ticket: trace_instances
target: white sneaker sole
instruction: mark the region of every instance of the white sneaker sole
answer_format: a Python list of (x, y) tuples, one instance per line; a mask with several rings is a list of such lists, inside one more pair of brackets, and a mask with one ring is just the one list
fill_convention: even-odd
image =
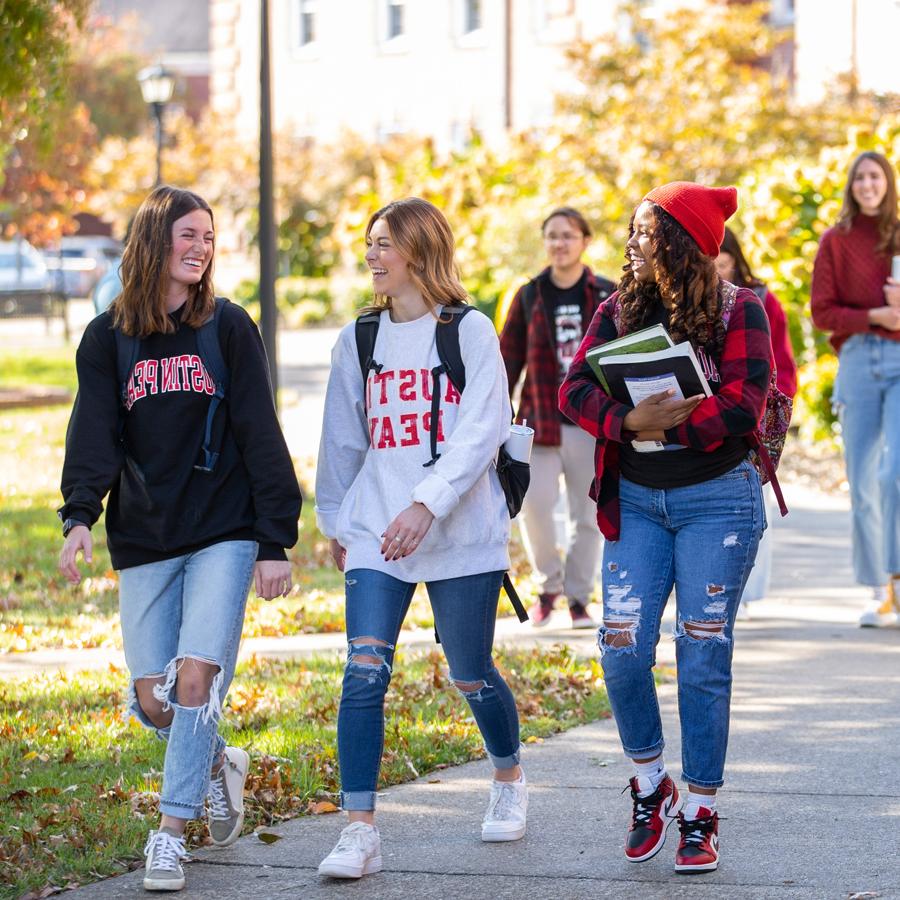
[(380, 855), (367, 861), (362, 868), (325, 860), (319, 865), (318, 870), (319, 875), (342, 879), (358, 879), (365, 875), (376, 874), (382, 870), (382, 858)]
[(870, 614), (863, 614), (859, 621), (859, 627), (866, 628), (892, 627), (900, 623), (900, 615), (893, 613), (879, 614), (875, 612)]
[(523, 824), (521, 827), (504, 831), (482, 828), (482, 842), (507, 842), (519, 840), (526, 834), (526, 825)]
[(680, 794), (676, 803), (670, 803), (669, 809), (663, 812), (664, 826), (658, 843), (647, 853), (639, 857), (631, 857), (626, 854), (626, 859), (632, 863), (640, 863), (648, 860), (652, 858), (662, 850), (666, 840), (668, 829), (676, 819), (683, 803)]
[(144, 889), (148, 891), (165, 891), (172, 892), (182, 890), (185, 886), (185, 878), (175, 879), (156, 879), (145, 876), (143, 880)]

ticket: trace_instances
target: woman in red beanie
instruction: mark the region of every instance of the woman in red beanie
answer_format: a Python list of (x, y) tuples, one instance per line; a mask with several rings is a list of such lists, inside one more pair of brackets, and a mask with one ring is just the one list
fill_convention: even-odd
[(900, 400), (900, 272), (892, 271), (891, 256), (900, 261), (900, 225), (894, 171), (887, 158), (867, 150), (852, 162), (837, 225), (824, 232), (814, 266), (811, 294), (811, 309), (814, 325), (831, 333), (831, 343), (840, 358), (832, 401), (840, 419), (852, 512), (852, 557), (856, 581), (872, 589), (872, 604), (861, 616), (859, 626), (879, 627), (900, 622)]
[[(771, 370), (770, 334), (765, 311), (753, 292), (721, 282), (714, 268), (726, 220), (736, 209), (736, 190), (676, 181), (650, 192), (635, 211), (626, 248), (627, 263), (617, 292), (598, 309), (560, 390), (560, 409), (596, 438), (594, 497), (598, 504), (598, 523), (606, 538), (603, 565), (604, 620), (599, 636), (606, 686), (624, 750), (635, 765), (630, 783), (634, 814), (625, 841), (625, 857), (634, 863), (650, 859), (662, 848), (669, 823), (678, 817), (681, 835), (675, 859), (676, 872), (704, 872), (718, 867), (718, 821), (715, 792), (722, 785), (730, 715), (732, 639), (736, 610), (766, 522), (759, 477), (749, 457), (751, 440), (764, 409)], [(656, 323), (664, 325), (675, 342), (691, 342), (713, 395), (682, 398), (669, 391), (657, 393), (630, 407), (604, 393), (584, 357), (591, 348)], [(684, 806), (663, 761), (664, 739), (652, 672), (663, 610), (674, 585), (677, 601), (676, 648), (682, 745), (682, 774), (689, 787)], [(633, 442), (659, 441), (659, 450), (641, 453)]]

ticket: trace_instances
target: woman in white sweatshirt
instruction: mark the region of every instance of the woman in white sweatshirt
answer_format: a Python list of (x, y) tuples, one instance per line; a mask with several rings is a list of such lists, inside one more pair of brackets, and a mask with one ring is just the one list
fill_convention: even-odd
[[(363, 380), (354, 322), (343, 329), (333, 351), (316, 479), (317, 519), (339, 569), (345, 572), (348, 655), (338, 719), (338, 748), (342, 785), (341, 800), (350, 820), (333, 852), (319, 866), (320, 874), (353, 879), (382, 869), (380, 838), (374, 823), (375, 798), (384, 737), (384, 702), (399, 632), (417, 584), (425, 581), (453, 681), (469, 702), (495, 770), (481, 838), (487, 841), (517, 840), (525, 834), (527, 795), (519, 760), (519, 725), (513, 695), (494, 665), (491, 656), (497, 603), (504, 572), (508, 569), (509, 516), (493, 462), (509, 432), (510, 416), (506, 374), (491, 320), (473, 309), (459, 321), (459, 346), (468, 379), (461, 395), (441, 372), (435, 334), (451, 316), (443, 310), (467, 305), (454, 258), (454, 238), (443, 213), (425, 200), (410, 198), (393, 202), (373, 214), (366, 229), (366, 261), (372, 274), (378, 320), (374, 351)], [(429, 450), (434, 391), (440, 392), (436, 454)]]

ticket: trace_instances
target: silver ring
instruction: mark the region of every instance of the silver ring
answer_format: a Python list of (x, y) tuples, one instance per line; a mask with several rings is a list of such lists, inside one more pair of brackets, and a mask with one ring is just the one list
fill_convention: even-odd
[(402, 539), (398, 536), (396, 536), (392, 539), (394, 543), (395, 542), (401, 542), (402, 544)]

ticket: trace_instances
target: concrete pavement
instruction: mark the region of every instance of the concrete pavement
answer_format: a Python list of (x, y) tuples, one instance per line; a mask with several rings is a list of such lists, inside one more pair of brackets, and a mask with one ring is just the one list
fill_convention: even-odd
[[(383, 792), (378, 805), (386, 871), (353, 884), (320, 880), (315, 868), (334, 843), (343, 822), (340, 816), (307, 817), (278, 826), (281, 841), (267, 845), (250, 835), (227, 851), (200, 851), (187, 869), (189, 898), (377, 896), (383, 898), (571, 898), (622, 897), (661, 898), (900, 898), (900, 648), (900, 629), (860, 630), (854, 622), (866, 598), (853, 584), (848, 562), (846, 501), (794, 490), (790, 490), (791, 517), (776, 523), (774, 582), (771, 598), (755, 606), (752, 621), (739, 623), (736, 637), (734, 702), (726, 788), (720, 793), (722, 863), (718, 872), (700, 876), (676, 876), (672, 870), (676, 833), (656, 859), (637, 866), (626, 862), (620, 850), (630, 811), (628, 797), (621, 794), (629, 773), (611, 720), (584, 726), (525, 749), (523, 760), (530, 784), (529, 831), (521, 843), (489, 846), (480, 841), (479, 823), (486, 801), (487, 766), (483, 761), (443, 771)], [(575, 638), (579, 649), (593, 654), (593, 635), (566, 631), (562, 615), (546, 630), (515, 629), (517, 644)], [(140, 870), (78, 891), (85, 898), (143, 897)], [(671, 770), (679, 772), (679, 741), (674, 687), (664, 686), (661, 697)], [(672, 641), (662, 638), (659, 661), (672, 661)]]

